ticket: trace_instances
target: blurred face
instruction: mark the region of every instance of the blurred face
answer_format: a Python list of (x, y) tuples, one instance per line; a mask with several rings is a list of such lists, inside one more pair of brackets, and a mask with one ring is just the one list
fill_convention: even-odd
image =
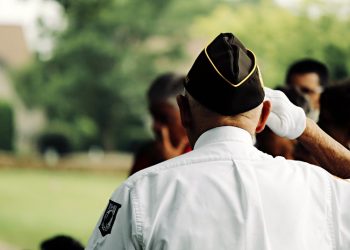
[(312, 109), (314, 109), (319, 110), (320, 104), (319, 106), (320, 95), (322, 91), (322, 88), (321, 88), (319, 76), (315, 73), (306, 73), (304, 74), (296, 74), (292, 75), (291, 79), (291, 83), (293, 87), (295, 87), (298, 92), (303, 95), (307, 96), (310, 101), (310, 102)]
[(178, 109), (172, 105), (166, 102), (158, 102), (153, 104), (149, 107), (153, 120), (153, 130), (157, 139), (161, 139), (162, 135), (161, 130), (162, 127), (166, 127), (169, 131), (170, 140), (173, 146), (177, 146), (182, 139), (182, 138), (186, 136), (186, 132), (181, 123), (180, 113)]

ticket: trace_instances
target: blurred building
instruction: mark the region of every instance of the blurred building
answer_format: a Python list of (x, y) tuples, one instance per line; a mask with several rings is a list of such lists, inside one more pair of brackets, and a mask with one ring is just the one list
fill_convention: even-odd
[(16, 138), (14, 143), (17, 151), (21, 153), (32, 153), (35, 149), (35, 139), (40, 132), (44, 127), (46, 119), (43, 111), (38, 109), (27, 109), (16, 92), (10, 76), (10, 71), (18, 69), (29, 63), (31, 59), (31, 55), (26, 43), (22, 28), (16, 25), (0, 25), (0, 100), (6, 101), (12, 105), (15, 113)]

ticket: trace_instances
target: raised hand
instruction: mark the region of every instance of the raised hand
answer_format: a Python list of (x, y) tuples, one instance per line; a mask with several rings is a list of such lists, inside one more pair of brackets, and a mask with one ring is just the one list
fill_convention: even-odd
[(271, 101), (272, 109), (267, 121), (267, 125), (273, 132), (282, 137), (286, 137), (290, 139), (295, 139), (299, 137), (304, 131), (306, 127), (306, 116), (304, 110), (290, 102), (286, 95), (282, 92), (277, 90), (273, 90), (265, 87), (265, 98)]

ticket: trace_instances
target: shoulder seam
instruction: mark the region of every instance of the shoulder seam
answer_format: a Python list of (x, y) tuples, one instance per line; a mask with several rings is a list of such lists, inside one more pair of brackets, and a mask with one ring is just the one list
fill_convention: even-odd
[(329, 215), (327, 216), (328, 220), (328, 224), (330, 228), (330, 234), (331, 239), (332, 249), (336, 249), (335, 229), (334, 227), (333, 218), (334, 214), (333, 210), (332, 197), (333, 196), (332, 191), (331, 182), (330, 178), (327, 178), (328, 187), (327, 190), (328, 191), (327, 198), (327, 205), (329, 208)]
[(139, 199), (138, 198), (136, 193), (135, 188), (133, 188), (128, 185), (126, 186), (129, 188), (131, 197), (131, 206), (134, 211), (135, 216), (136, 234), (138, 242), (142, 245), (143, 248), (145, 248), (144, 240), (143, 236), (143, 232), (142, 213), (140, 207)]

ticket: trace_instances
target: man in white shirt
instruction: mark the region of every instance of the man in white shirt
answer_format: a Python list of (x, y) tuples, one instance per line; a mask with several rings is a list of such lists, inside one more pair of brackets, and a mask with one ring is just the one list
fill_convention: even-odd
[(254, 54), (245, 48), (241, 42), (230, 33), (220, 35), (201, 52), (188, 74), (185, 83), (186, 94), (177, 98), (180, 109), (182, 122), (187, 131), (193, 151), (136, 173), (123, 183), (113, 194), (90, 239), (87, 249), (179, 249), (183, 250), (224, 249), (266, 250), (327, 249), (350, 249), (350, 187), (348, 182), (334, 177), (322, 168), (301, 162), (287, 160), (282, 157), (275, 158), (261, 152), (254, 147), (252, 137), (263, 129), (267, 121), (270, 128), (281, 136), (300, 139), (313, 152), (317, 155), (325, 168), (342, 177), (348, 177), (350, 172), (350, 155), (348, 151), (325, 134), (311, 121), (306, 119), (303, 111), (289, 102), (281, 92), (264, 89)]

